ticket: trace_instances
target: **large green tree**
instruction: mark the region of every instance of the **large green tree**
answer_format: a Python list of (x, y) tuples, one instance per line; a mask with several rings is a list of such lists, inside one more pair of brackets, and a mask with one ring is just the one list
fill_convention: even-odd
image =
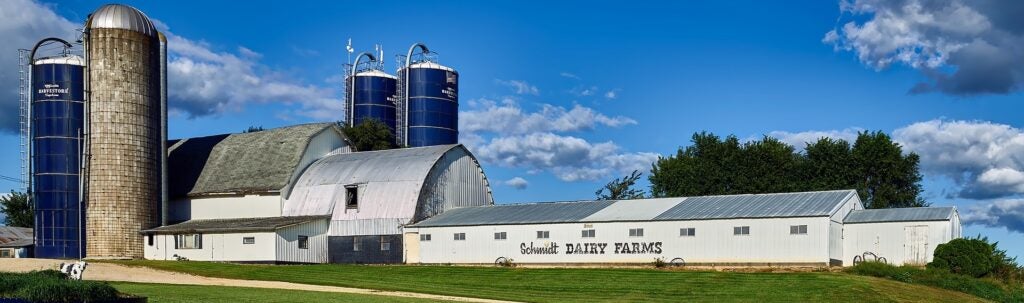
[(635, 169), (631, 174), (620, 179), (616, 179), (609, 182), (603, 187), (595, 192), (598, 200), (611, 200), (634, 199), (640, 199), (645, 198), (645, 192), (641, 189), (635, 188), (636, 183), (643, 174)]
[(0, 213), (4, 214), (6, 218), (6, 226), (22, 227), (32, 228), (34, 221), (33, 208), (27, 194), (22, 192), (16, 192), (12, 191), (10, 195), (0, 198)]
[(392, 149), (398, 147), (395, 142), (395, 137), (389, 127), (383, 123), (375, 119), (366, 119), (354, 126), (349, 126), (345, 123), (341, 122), (339, 123), (345, 135), (352, 143), (355, 150), (360, 151), (368, 151)]
[(786, 192), (845, 189), (856, 189), (865, 205), (870, 208), (912, 207), (927, 205), (921, 195), (919, 157), (914, 153), (904, 154), (900, 145), (883, 132), (861, 132), (853, 145), (841, 139), (823, 138), (807, 144), (801, 153), (792, 146), (772, 137), (742, 143), (733, 135), (723, 139), (710, 133), (702, 132), (693, 134), (692, 145), (679, 149), (675, 156), (663, 157), (654, 163), (649, 179), (653, 196), (682, 196)]

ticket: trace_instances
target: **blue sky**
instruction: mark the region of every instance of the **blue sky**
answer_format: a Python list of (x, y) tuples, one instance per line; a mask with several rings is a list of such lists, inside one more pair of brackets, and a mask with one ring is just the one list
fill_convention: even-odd
[[(965, 226), (965, 235), (982, 234), (998, 240), (1015, 255), (1024, 256), (1024, 201), (1024, 158), (1021, 83), (1024, 68), (1019, 59), (995, 60), (1024, 49), (1021, 23), (1003, 13), (1023, 11), (1013, 3), (994, 1), (978, 4), (949, 0), (917, 6), (911, 14), (898, 1), (860, 0), (842, 6), (836, 1), (804, 1), (783, 5), (761, 1), (637, 3), (629, 2), (443, 2), (421, 1), (372, 6), (335, 2), (128, 1), (154, 19), (171, 35), (172, 115), (169, 134), (175, 138), (241, 131), (251, 125), (273, 127), (305, 122), (342, 119), (339, 73), (346, 62), (345, 43), (349, 37), (357, 50), (372, 50), (376, 43), (384, 45), (387, 71), (395, 70), (394, 55), (406, 52), (413, 42), (423, 42), (439, 54), (439, 61), (460, 70), (463, 141), (481, 158), (499, 203), (587, 199), (606, 181), (636, 168), (647, 169), (651, 160), (689, 144), (691, 134), (702, 130), (748, 138), (772, 135), (796, 144), (824, 134), (848, 139), (860, 129), (890, 132), (910, 150), (921, 154), (927, 200), (936, 205), (955, 205), (976, 224)], [(49, 24), (43, 27), (16, 20), (1, 33), (23, 48), (45, 35), (68, 35), (101, 1), (36, 2), (16, 0), (0, 6), (1, 16), (26, 15)], [(6, 147), (0, 153), (0, 175), (18, 176), (17, 137), (4, 130), (0, 140)], [(16, 78), (8, 71), (0, 72), (0, 87), (8, 100)], [(0, 122), (9, 125), (11, 107), (6, 104)], [(929, 16), (953, 26), (924, 22), (922, 16)], [(11, 67), (16, 59), (4, 54), (0, 62)], [(3, 192), (18, 186), (5, 181), (0, 187)], [(906, 25), (903, 32), (890, 30), (895, 23)]]

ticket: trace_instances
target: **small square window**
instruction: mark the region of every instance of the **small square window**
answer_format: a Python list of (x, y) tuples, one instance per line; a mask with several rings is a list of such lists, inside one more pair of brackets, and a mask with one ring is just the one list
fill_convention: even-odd
[(494, 233), (494, 239), (497, 240), (506, 240), (507, 238), (507, 233), (505, 232), (498, 232)]
[(431, 235), (429, 234), (421, 234), (420, 237), (420, 241), (431, 241)]
[(390, 239), (385, 236), (381, 236), (380, 241), (380, 250), (383, 251), (390, 251), (391, 247)]
[(749, 235), (750, 231), (750, 230), (749, 226), (737, 226), (739, 227), (734, 227), (734, 235)]
[(346, 194), (346, 209), (358, 209), (358, 186), (355, 185), (345, 186)]
[(255, 244), (255, 238), (253, 237), (243, 237), (243, 244)]
[(692, 237), (695, 236), (695, 228), (681, 228), (680, 231), (680, 236), (688, 237)]
[(790, 227), (790, 231), (791, 235), (806, 235), (807, 233), (807, 225), (794, 225)]
[(550, 236), (550, 232), (548, 231), (537, 231), (537, 239), (548, 239)]
[(308, 236), (300, 235), (299, 234), (297, 243), (299, 249), (308, 249)]
[(459, 241), (463, 241), (467, 238), (466, 237), (465, 233), (455, 233), (454, 236), (454, 240)]
[(644, 233), (644, 230), (641, 228), (631, 228), (633, 229), (629, 229), (629, 236), (632, 237), (643, 237)]
[(596, 233), (594, 229), (587, 229), (582, 231), (582, 237), (585, 238), (594, 238), (596, 235)]

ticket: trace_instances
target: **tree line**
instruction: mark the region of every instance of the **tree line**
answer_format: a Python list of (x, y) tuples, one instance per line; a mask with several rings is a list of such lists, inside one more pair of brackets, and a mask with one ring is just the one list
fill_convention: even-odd
[[(866, 208), (920, 207), (929, 205), (921, 196), (922, 190), (919, 169), (919, 156), (913, 153), (904, 153), (901, 146), (881, 131), (871, 132), (860, 132), (852, 144), (844, 140), (824, 137), (807, 143), (803, 151), (768, 135), (758, 140), (742, 142), (733, 134), (724, 138), (708, 132), (694, 133), (691, 146), (679, 148), (675, 155), (660, 158), (652, 166), (649, 177), (651, 196), (658, 197), (774, 193), (847, 189), (856, 189)], [(611, 181), (597, 193), (599, 199), (621, 199), (637, 195), (628, 189), (636, 183), (638, 171), (629, 176)]]

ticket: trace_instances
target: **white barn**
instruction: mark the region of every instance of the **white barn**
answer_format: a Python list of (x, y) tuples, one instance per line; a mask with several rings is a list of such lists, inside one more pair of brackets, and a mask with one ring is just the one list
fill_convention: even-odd
[[(863, 206), (854, 190), (816, 192), (623, 200), (500, 205), (455, 209), (405, 228), (406, 263), (443, 264), (487, 264), (508, 258), (523, 264), (650, 263), (659, 257), (665, 261), (695, 265), (742, 266), (811, 266), (850, 265), (852, 260), (851, 252), (861, 249), (844, 236), (845, 222), (850, 215), (863, 211)], [(944, 220), (949, 229), (927, 229), (927, 233), (944, 234), (954, 227), (959, 228), (958, 218)], [(900, 212), (930, 212), (932, 208), (919, 208)]]
[(854, 211), (844, 219), (844, 237), (845, 241), (844, 264), (853, 264), (856, 258), (860, 260), (872, 260), (876, 257), (885, 258), (887, 262), (894, 264), (924, 265), (932, 261), (936, 246), (961, 237), (962, 230), (958, 213), (954, 207), (932, 207), (928, 208), (880, 209)]

